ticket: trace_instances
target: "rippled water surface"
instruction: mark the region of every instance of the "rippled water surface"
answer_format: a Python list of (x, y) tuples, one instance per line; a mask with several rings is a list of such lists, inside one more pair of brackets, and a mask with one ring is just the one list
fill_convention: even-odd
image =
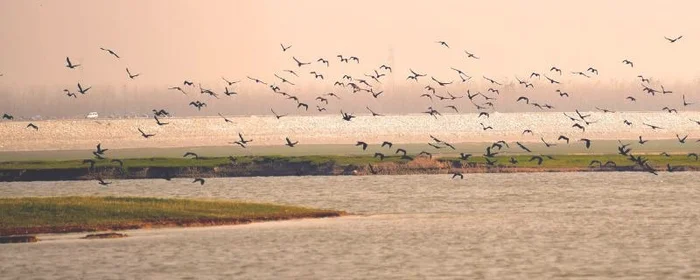
[(463, 180), (450, 180), (448, 176), (293, 177), (209, 179), (203, 187), (184, 179), (171, 182), (160, 180), (117, 181), (108, 188), (102, 188), (93, 182), (0, 183), (0, 195), (7, 197), (59, 195), (121, 195), (242, 199), (345, 210), (359, 215), (338, 218), (261, 223), (249, 225), (206, 228), (147, 230), (129, 231), (131, 237), (117, 240), (77, 240), (78, 234), (41, 236), (42, 242), (34, 244), (1, 245), (0, 250), (0, 278), (15, 279), (41, 278), (146, 279), (219, 278), (275, 279), (458, 278), (523, 279), (569, 278), (697, 279), (700, 275), (700, 186), (698, 173), (663, 173), (658, 176), (639, 173), (580, 173), (470, 174)]

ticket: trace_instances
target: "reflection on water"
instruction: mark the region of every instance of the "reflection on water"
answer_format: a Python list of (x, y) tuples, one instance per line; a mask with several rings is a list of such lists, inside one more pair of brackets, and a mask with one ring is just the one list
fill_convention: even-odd
[(355, 278), (493, 278), (497, 279), (588, 278), (698, 278), (700, 274), (700, 228), (698, 224), (700, 197), (696, 173), (661, 174), (657, 176), (639, 173), (536, 173), (530, 174), (478, 174), (466, 176), (464, 180), (450, 180), (448, 176), (299, 177), (210, 179), (204, 187), (180, 180), (169, 183), (161, 180), (118, 181), (106, 189), (93, 182), (0, 183), (0, 193), (4, 196), (64, 195), (133, 195), (179, 197), (229, 198), (295, 204), (345, 210), (363, 215), (330, 219), (277, 222), (228, 227), (132, 231), (127, 239), (88, 241), (74, 239), (75, 235), (51, 236), (36, 244), (7, 245), (0, 247), (0, 272), (7, 278), (161, 278), (298, 278), (302, 279)]

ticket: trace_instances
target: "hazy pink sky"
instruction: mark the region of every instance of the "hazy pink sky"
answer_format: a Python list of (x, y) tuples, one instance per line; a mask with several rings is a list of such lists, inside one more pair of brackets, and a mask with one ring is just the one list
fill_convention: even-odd
[[(301, 91), (308, 87), (324, 91), (332, 87), (319, 84), (307, 72), (311, 70), (322, 71), (329, 85), (345, 73), (361, 76), (382, 64), (391, 64), (396, 74), (379, 87), (402, 85), (411, 68), (445, 80), (458, 80), (449, 67), (460, 68), (475, 77), (475, 85), (483, 84), (482, 74), (503, 81), (512, 81), (516, 75), (526, 77), (533, 71), (546, 73), (553, 64), (567, 71), (583, 71), (590, 66), (597, 67), (602, 75), (594, 81), (566, 75), (559, 80), (569, 83), (597, 83), (606, 88), (612, 80), (632, 83), (640, 73), (667, 84), (680, 83), (696, 83), (699, 76), (700, 20), (697, 15), (700, 5), (697, 1), (473, 1), (269, 1), (91, 0), (46, 1), (40, 0), (0, 1), (0, 43), (0, 89), (25, 90), (36, 86), (53, 94), (66, 87), (74, 88), (77, 82), (93, 85), (95, 94), (106, 87), (134, 90), (141, 88), (163, 88), (181, 83), (185, 79), (201, 82), (207, 87), (223, 90), (222, 75), (232, 80), (245, 80), (246, 75), (277, 83), (272, 73), (282, 73), (283, 69), (297, 69), (291, 55), (310, 62), (322, 57), (332, 61), (329, 68), (316, 63), (302, 69), (302, 78), (295, 78)], [(336, 54), (359, 56), (361, 64), (339, 64)], [(83, 66), (74, 71), (64, 67), (66, 55)], [(123, 58), (118, 60), (101, 51), (100, 46), (114, 49)], [(125, 67), (143, 75), (134, 80), (128, 80)], [(466, 59), (463, 50), (469, 50), (482, 58), (478, 60)], [(663, 36), (676, 37), (685, 36), (675, 44), (668, 43)], [(447, 49), (436, 44), (437, 39), (447, 41), (451, 48)], [(634, 69), (621, 63), (624, 58), (635, 62)], [(279, 43), (294, 46), (286, 52), (281, 51)], [(258, 90), (247, 81), (240, 89)]]

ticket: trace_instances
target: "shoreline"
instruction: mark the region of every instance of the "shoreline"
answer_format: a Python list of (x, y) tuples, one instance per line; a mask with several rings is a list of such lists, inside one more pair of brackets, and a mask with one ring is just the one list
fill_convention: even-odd
[[(79, 160), (59, 161), (34, 161), (0, 162), (0, 182), (85, 180), (104, 179), (161, 179), (184, 178), (250, 177), (289, 176), (329, 176), (376, 175), (448, 174), (453, 172), (468, 173), (580, 172), (616, 172), (645, 171), (625, 157), (618, 155), (556, 155), (551, 159), (546, 159), (539, 165), (531, 160), (531, 155), (512, 155), (519, 162), (515, 164), (509, 163), (511, 156), (497, 156), (495, 165), (487, 165), (485, 158), (478, 156), (463, 160), (453, 157), (430, 158), (426, 157), (414, 157), (410, 160), (395, 156), (388, 156), (383, 160), (369, 156), (256, 156), (234, 157), (202, 157), (198, 159), (168, 158), (155, 158), (123, 159), (123, 168), (108, 159), (97, 161), (93, 168)], [(665, 171), (667, 162), (677, 171), (700, 171), (700, 162), (681, 154), (668, 157), (657, 155), (644, 155), (656, 171)], [(601, 165), (590, 166), (591, 161), (599, 161)], [(602, 166), (609, 161), (613, 161), (615, 165)]]
[[(291, 220), (298, 219), (340, 217), (348, 214), (343, 211), (326, 210), (284, 205), (218, 200), (170, 199), (139, 197), (29, 197), (0, 199), (0, 212), (8, 219), (0, 221), (0, 237), (24, 235), (93, 232), (182, 227), (200, 227), (247, 224), (259, 222)], [(50, 213), (46, 212), (47, 207), (51, 209)], [(196, 211), (196, 215), (191, 214)]]

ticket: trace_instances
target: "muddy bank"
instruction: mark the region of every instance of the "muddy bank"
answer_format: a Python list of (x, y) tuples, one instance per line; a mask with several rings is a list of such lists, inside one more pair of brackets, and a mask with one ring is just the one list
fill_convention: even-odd
[[(59, 233), (93, 232), (108, 231), (116, 231), (153, 228), (182, 227), (200, 227), (248, 224), (256, 222), (279, 221), (286, 220), (312, 218), (322, 218), (339, 217), (347, 214), (345, 212), (335, 211), (324, 211), (320, 210), (315, 212), (302, 214), (275, 214), (264, 217), (248, 218), (207, 218), (185, 219), (170, 219), (166, 218), (155, 221), (132, 222), (122, 223), (114, 223), (94, 226), (78, 225), (54, 226), (19, 227), (7, 228), (0, 228), (0, 237), (16, 241), (17, 237), (11, 235)], [(24, 242), (36, 242), (37, 240)]]
[[(280, 176), (325, 176), (348, 175), (400, 175), (423, 174), (445, 174), (453, 172), (470, 173), (503, 173), (526, 172), (604, 172), (627, 171), (644, 171), (639, 166), (629, 165), (593, 167), (576, 164), (559, 164), (555, 166), (539, 165), (524, 166), (505, 164), (490, 166), (484, 163), (470, 162), (455, 160), (419, 158), (409, 161), (396, 161), (343, 163), (334, 160), (318, 161), (292, 161), (288, 158), (263, 158), (259, 160), (244, 162), (234, 162), (213, 166), (140, 167), (130, 167), (122, 168), (115, 166), (56, 168), (8, 169), (0, 169), (0, 181), (51, 181), (74, 180), (92, 180), (99, 177), (105, 179), (151, 179), (233, 177)], [(675, 165), (673, 171), (700, 171), (700, 165)], [(664, 166), (658, 166), (657, 170), (664, 170)]]

